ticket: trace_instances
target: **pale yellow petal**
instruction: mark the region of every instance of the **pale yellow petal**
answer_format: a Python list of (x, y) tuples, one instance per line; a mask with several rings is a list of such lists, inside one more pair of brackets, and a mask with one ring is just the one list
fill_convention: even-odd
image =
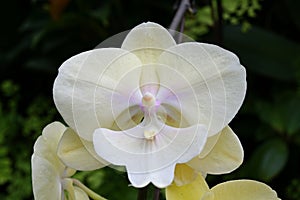
[(87, 150), (83, 144), (79, 137), (72, 129), (68, 128), (64, 133), (59, 144), (58, 148), (57, 153), (62, 162), (69, 167), (73, 168), (77, 170), (94, 170), (105, 166), (105, 165), (101, 163), (92, 156)]
[(214, 147), (218, 140), (221, 134), (221, 132), (218, 133), (218, 134), (208, 137), (204, 148), (198, 157), (201, 158), (205, 158), (203, 157), (207, 156), (207, 154), (211, 152), (211, 151)]
[(211, 189), (214, 195), (214, 200), (279, 200), (275, 191), (267, 185), (263, 183), (257, 181), (249, 180), (236, 180), (234, 181), (230, 181), (222, 183), (217, 185)]
[(201, 174), (199, 174), (196, 179), (192, 182), (188, 184), (182, 186), (178, 186), (175, 184), (173, 184), (171, 185), (166, 188), (166, 199), (169, 200), (200, 200), (202, 196), (206, 194), (209, 190), (208, 186)]
[(138, 56), (144, 64), (149, 63), (155, 63), (158, 57), (164, 49), (175, 45), (176, 43), (172, 36), (170, 34), (165, 28), (158, 24), (150, 22), (146, 22), (148, 23), (143, 23), (139, 25), (132, 29), (126, 37), (123, 43), (121, 48), (128, 50), (132, 52)]
[(94, 146), (93, 142), (85, 140), (86, 139), (80, 138), (82, 143), (85, 147), (88, 152), (97, 160), (101, 163), (102, 163), (107, 166), (107, 165), (111, 164), (99, 156), (96, 152), (94, 148)]
[(66, 128), (62, 123), (58, 122), (53, 122), (45, 127), (42, 132), (42, 136), (47, 144), (48, 148), (49, 146), (49, 151), (50, 151), (54, 154), (56, 154), (57, 147), (60, 140), (62, 136), (62, 135), (66, 129)]
[(244, 155), (242, 146), (238, 138), (230, 128), (228, 125), (227, 127), (223, 129), (219, 138), (217, 142), (211, 151), (205, 157), (201, 159), (202, 158), (197, 157), (188, 162), (188, 165), (197, 170), (205, 173), (212, 174), (221, 174), (228, 173), (234, 170), (240, 166), (243, 160)]
[(34, 145), (34, 154), (45, 159), (49, 162), (55, 167), (58, 172), (62, 172), (64, 170), (65, 166), (61, 162), (57, 156), (56, 152), (57, 150), (58, 143), (62, 135), (66, 128), (64, 125), (58, 122), (53, 122), (45, 127), (43, 130), (42, 134), (36, 141)]
[(47, 160), (37, 155), (33, 154), (32, 157), (31, 161), (32, 171), (32, 182), (33, 192), (35, 199), (40, 200), (38, 199), (49, 200), (55, 199), (60, 200), (62, 195), (61, 194), (61, 188), (60, 175), (55, 166)]
[(175, 170), (175, 176), (173, 182), (178, 186), (182, 186), (189, 183), (193, 182), (197, 177), (197, 175), (198, 175), (196, 171), (187, 165), (185, 164), (177, 164)]

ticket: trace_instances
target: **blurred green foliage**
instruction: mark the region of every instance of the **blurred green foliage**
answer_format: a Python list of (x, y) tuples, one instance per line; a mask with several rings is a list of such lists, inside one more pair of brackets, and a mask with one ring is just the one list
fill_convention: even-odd
[[(0, 199), (32, 199), (30, 161), (34, 143), (45, 125), (56, 120), (62, 121), (55, 108), (52, 98), (52, 86), (57, 69), (64, 60), (77, 53), (93, 48), (107, 37), (128, 29), (144, 21), (153, 21), (168, 27), (175, 13), (176, 1), (130, 0), (132, 1), (108, 0), (99, 1), (93, 0), (44, 0), (24, 1), (12, 0), (1, 2), (0, 17), (2, 28), (0, 35), (0, 165)], [(295, 0), (278, 1), (266, 0), (222, 0), (222, 23), (220, 28), (217, 0), (200, 0), (194, 2), (197, 10), (195, 14), (186, 13), (185, 33), (198, 41), (216, 43), (236, 53), (247, 70), (248, 89), (244, 105), (231, 124), (241, 141), (245, 151), (245, 161), (241, 168), (228, 175), (208, 177), (210, 186), (227, 179), (250, 178), (265, 182), (275, 189), (282, 199), (296, 200), (300, 198), (300, 150), (300, 24), (299, 1)], [(75, 175), (98, 193), (110, 199), (135, 199), (138, 191), (128, 185), (126, 174), (107, 168), (93, 172), (80, 172)]]

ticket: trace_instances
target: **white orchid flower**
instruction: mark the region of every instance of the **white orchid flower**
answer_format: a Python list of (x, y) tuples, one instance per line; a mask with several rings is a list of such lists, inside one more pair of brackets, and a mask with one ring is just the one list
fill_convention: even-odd
[[(61, 139), (65, 133), (70, 134), (71, 130), (67, 128), (62, 124), (58, 122), (53, 122), (44, 128), (42, 135), (36, 140), (34, 147), (34, 151), (31, 162), (32, 168), (32, 182), (34, 198), (37, 200), (60, 200), (65, 199), (76, 200), (88, 200), (90, 196), (96, 199), (101, 200), (105, 200), (105, 199), (96, 194), (81, 183), (77, 180), (70, 177), (75, 174), (76, 170), (67, 166), (61, 161), (57, 155), (57, 149)], [(82, 163), (82, 160), (88, 161), (90, 163), (95, 163), (94, 159), (86, 150), (81, 152), (82, 157), (84, 158), (73, 160), (73, 165), (80, 165), (77, 163)], [(73, 144), (67, 144), (69, 146)]]
[(54, 86), (54, 101), (60, 113), (64, 119), (85, 141), (93, 142), (96, 153), (106, 161), (115, 165), (125, 166), (131, 183), (134, 187), (143, 187), (151, 182), (158, 187), (165, 187), (170, 184), (174, 178), (175, 165), (179, 163), (186, 163), (201, 153), (208, 137), (212, 137), (221, 131), (233, 118), (242, 104), (246, 89), (246, 74), (236, 55), (215, 45), (193, 42), (177, 44), (167, 30), (157, 24), (149, 22), (139, 25), (131, 30), (123, 42), (121, 48), (109, 48), (97, 49), (81, 53), (67, 60), (60, 68)]

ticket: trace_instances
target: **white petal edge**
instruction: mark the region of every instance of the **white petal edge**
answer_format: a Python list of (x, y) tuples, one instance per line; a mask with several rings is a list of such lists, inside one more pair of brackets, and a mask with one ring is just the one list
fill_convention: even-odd
[[(136, 186), (147, 184), (149, 181), (161, 187), (165, 186), (170, 183), (174, 176), (174, 171), (168, 180), (164, 181), (162, 176), (160, 181), (157, 179), (155, 173), (162, 173), (159, 171), (166, 170), (168, 173), (170, 169), (174, 170), (175, 164), (178, 163), (185, 163), (200, 153), (205, 143), (207, 133), (206, 128), (202, 125), (196, 125), (194, 126), (180, 129), (164, 126), (160, 133), (156, 135), (154, 140), (150, 141), (143, 138), (143, 128), (138, 126), (123, 132), (121, 131), (113, 131), (106, 129), (97, 129), (95, 132), (93, 141), (96, 153), (101, 157), (113, 164), (116, 165), (126, 166), (127, 171), (130, 177), (137, 177), (137, 180), (132, 183)], [(146, 176), (149, 178), (141, 182), (141, 177)]]
[(153, 172), (147, 173), (132, 173), (128, 172), (128, 177), (130, 182), (133, 186), (137, 188), (141, 188), (146, 186), (150, 183), (151, 183), (157, 187), (160, 188), (164, 188), (171, 184), (174, 178), (174, 176), (175, 164), (174, 164), (159, 170), (157, 170)]

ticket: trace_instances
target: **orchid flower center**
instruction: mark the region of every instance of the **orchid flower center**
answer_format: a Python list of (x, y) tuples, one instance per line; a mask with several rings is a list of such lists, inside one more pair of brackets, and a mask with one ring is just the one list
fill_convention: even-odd
[(144, 118), (142, 124), (142, 125), (144, 128), (144, 137), (148, 140), (152, 140), (154, 139), (156, 134), (158, 134), (161, 128), (161, 124), (163, 123), (160, 123), (157, 117), (157, 112), (156, 114), (158, 104), (155, 97), (152, 93), (148, 92), (147, 92), (143, 95), (141, 104), (142, 106), (142, 110), (144, 113)]

